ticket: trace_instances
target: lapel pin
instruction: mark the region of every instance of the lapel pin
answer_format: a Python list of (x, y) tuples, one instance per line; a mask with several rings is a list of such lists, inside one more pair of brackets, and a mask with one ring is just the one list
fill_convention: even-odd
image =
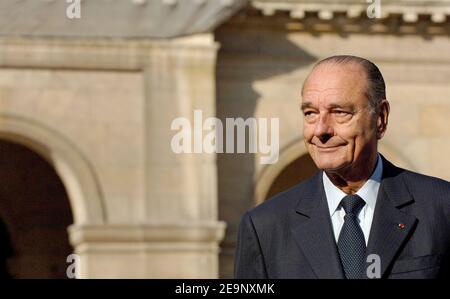
[(405, 228), (405, 224), (401, 223), (399, 223), (398, 226), (399, 229), (404, 229)]

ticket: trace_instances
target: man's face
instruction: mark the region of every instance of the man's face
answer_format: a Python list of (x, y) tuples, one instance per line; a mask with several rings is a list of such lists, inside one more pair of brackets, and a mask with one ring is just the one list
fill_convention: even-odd
[(302, 109), (304, 116), (304, 138), (305, 144), (313, 160), (318, 168), (331, 171), (345, 171), (362, 167), (375, 157), (377, 150), (376, 121), (372, 113), (366, 94), (366, 75), (362, 67), (353, 63), (344, 63), (340, 64), (326, 63), (315, 68), (305, 83), (302, 95)]

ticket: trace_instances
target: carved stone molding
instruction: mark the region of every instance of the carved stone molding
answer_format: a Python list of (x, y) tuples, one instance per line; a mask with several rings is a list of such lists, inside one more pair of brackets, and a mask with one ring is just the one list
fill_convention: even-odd
[(77, 278), (218, 278), (218, 264), (219, 242), (223, 237), (225, 229), (225, 223), (218, 221), (198, 221), (194, 222), (162, 223), (128, 224), (88, 225), (73, 225), (69, 227), (69, 234), (70, 240), (78, 256), (77, 273)]
[(152, 242), (215, 242), (220, 241), (223, 237), (225, 223), (218, 221), (214, 221), (204, 222), (153, 223), (148, 223), (140, 225), (125, 224), (91, 225), (74, 225), (70, 227), (72, 245), (77, 245), (84, 242)]
[[(96, 37), (133, 38), (169, 38), (215, 31), (216, 27), (230, 18), (248, 4), (244, 11), (257, 11), (261, 16), (270, 17), (281, 15), (286, 16), (296, 24), (289, 25), (294, 29), (313, 31), (330, 31), (351, 32), (365, 31), (382, 32), (438, 34), (447, 34), (449, 30), (450, 8), (450, 0), (279, 0), (106, 0), (81, 0), (81, 18), (70, 19), (66, 14), (70, 2), (53, 0), (1, 0), (0, 5), (0, 35), (17, 36)], [(377, 1), (380, 5), (379, 15), (375, 18), (368, 17), (368, 11)]]
[[(324, 20), (330, 20), (337, 14), (343, 13), (349, 18), (366, 17), (371, 5), (376, 3), (377, 0), (349, 0), (345, 1), (337, 0), (286, 0), (282, 1), (266, 0), (255, 0), (250, 3), (254, 8), (261, 11), (263, 15), (269, 16), (274, 14), (279, 11), (287, 11), (292, 19), (303, 19), (309, 13), (317, 13), (319, 19)], [(450, 1), (446, 0), (428, 1), (430, 0), (378, 0), (380, 4), (380, 14), (379, 18), (385, 19), (395, 15), (400, 15), (403, 21), (411, 23), (419, 21), (419, 15), (428, 15), (432, 23), (443, 23), (450, 15)]]
[[(258, 28), (267, 27), (291, 31), (305, 31), (313, 34), (325, 32), (336, 32), (343, 35), (355, 33), (374, 34), (420, 35), (425, 36), (450, 34), (450, 0), (427, 1), (411, 0), (350, 0), (346, 1), (330, 0), (285, 0), (281, 1), (271, 0), (255, 0), (250, 2), (249, 6), (235, 15), (227, 24), (241, 26), (242, 24), (253, 25)], [(380, 5), (376, 15), (374, 6), (377, 1)]]
[[(172, 55), (201, 57), (205, 58), (215, 54), (218, 47), (211, 33), (162, 40), (156, 39), (142, 39), (136, 38), (122, 39), (100, 38), (93, 39), (89, 38), (57, 38), (35, 37), (30, 38), (24, 37), (0, 37), (0, 67), (18, 67), (83, 69), (141, 71), (154, 63), (153, 56), (159, 53), (166, 52)], [(195, 64), (196, 60), (190, 59), (185, 62)]]
[(139, 37), (168, 38), (207, 32), (211, 32), (217, 26), (232, 15), (245, 4), (246, 0), (81, 0), (80, 5), (80, 18), (69, 18), (66, 11), (73, 11), (71, 5), (77, 1), (70, 3), (63, 0), (1, 0), (0, 5), (0, 35), (29, 36), (99, 37)]

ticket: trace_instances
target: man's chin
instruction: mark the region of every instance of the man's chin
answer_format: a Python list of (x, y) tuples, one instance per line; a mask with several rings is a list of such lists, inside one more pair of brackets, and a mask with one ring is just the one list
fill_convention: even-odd
[(341, 161), (320, 161), (320, 160), (316, 162), (317, 169), (318, 168), (322, 170), (332, 172), (341, 170), (348, 166), (348, 163), (344, 163)]

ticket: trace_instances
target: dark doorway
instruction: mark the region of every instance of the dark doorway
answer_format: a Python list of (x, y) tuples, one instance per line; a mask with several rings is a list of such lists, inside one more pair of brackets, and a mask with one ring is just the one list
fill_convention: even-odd
[(67, 228), (73, 221), (72, 214), (67, 194), (62, 182), (52, 166), (38, 154), (24, 146), (0, 139), (0, 220), (4, 225), (0, 235), (2, 239), (0, 245), (0, 252), (4, 253), (0, 258), (0, 263), (5, 265), (4, 272), (12, 278), (66, 278), (67, 257), (73, 250), (69, 243)]

